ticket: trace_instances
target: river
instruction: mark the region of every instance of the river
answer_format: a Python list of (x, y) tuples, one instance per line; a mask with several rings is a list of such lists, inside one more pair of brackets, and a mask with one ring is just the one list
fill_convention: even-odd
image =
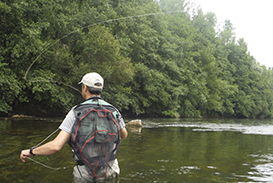
[[(119, 177), (119, 183), (146, 182), (172, 182), (199, 183), (228, 182), (273, 182), (273, 120), (220, 119), (142, 119), (143, 125), (142, 129), (131, 128), (127, 129), (129, 133), (128, 138), (122, 140), (118, 155), (119, 164), (121, 169), (121, 173)], [(34, 182), (52, 183), (67, 182), (72, 183), (73, 179), (72, 170), (74, 165), (71, 148), (67, 145), (60, 151), (53, 155), (47, 156), (36, 156), (24, 163), (19, 158), (20, 151), (38, 144), (56, 130), (60, 124), (60, 119), (38, 119), (34, 120), (16, 119), (0, 119), (0, 134), (1, 140), (0, 147), (0, 165), (1, 171), (0, 182), (25, 182), (29, 183)], [(46, 142), (53, 139), (57, 134), (53, 134)]]

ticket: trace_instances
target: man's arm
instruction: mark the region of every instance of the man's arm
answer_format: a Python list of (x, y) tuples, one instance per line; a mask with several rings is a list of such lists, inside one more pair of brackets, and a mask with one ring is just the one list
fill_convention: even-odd
[[(70, 137), (70, 134), (62, 130), (60, 132), (55, 139), (45, 144), (34, 149), (32, 150), (33, 154), (38, 155), (49, 155), (54, 153), (62, 149), (62, 148), (67, 141)], [(32, 156), (29, 149), (27, 149), (22, 151), (21, 152), (20, 159), (24, 162), (28, 157)]]

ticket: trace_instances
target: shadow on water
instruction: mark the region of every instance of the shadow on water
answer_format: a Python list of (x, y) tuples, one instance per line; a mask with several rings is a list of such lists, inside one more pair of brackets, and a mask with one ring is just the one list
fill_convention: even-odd
[[(128, 139), (123, 139), (118, 156), (121, 172), (119, 179), (119, 183), (140, 182), (189, 182), (193, 183), (208, 182), (273, 182), (273, 135), (273, 121), (267, 120), (241, 120), (235, 119), (231, 120), (215, 119), (142, 119), (143, 125), (142, 129), (128, 128), (129, 134)], [(57, 129), (60, 124), (59, 120), (46, 119), (44, 120), (0, 120), (0, 134), (2, 141), (0, 145), (0, 164), (1, 169), (0, 182), (49, 182), (53, 183), (62, 182), (73, 182), (72, 168), (74, 164), (70, 147), (67, 145), (59, 152), (50, 156), (36, 156), (32, 158), (54, 168), (61, 167), (62, 169), (55, 171), (28, 160), (26, 163), (22, 163), (19, 158), (19, 154), (21, 150), (36, 145)], [(54, 139), (54, 135), (47, 140)]]

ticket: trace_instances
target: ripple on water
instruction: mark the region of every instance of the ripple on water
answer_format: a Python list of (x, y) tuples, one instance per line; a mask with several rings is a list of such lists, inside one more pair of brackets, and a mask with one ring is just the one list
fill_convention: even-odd
[(273, 135), (273, 125), (271, 124), (261, 124), (254, 126), (256, 125), (251, 124), (231, 123), (213, 123), (193, 122), (179, 122), (159, 123), (154, 123), (146, 122), (144, 126), (144, 128), (150, 128), (171, 127), (179, 127), (192, 128), (193, 131), (205, 131), (203, 132), (210, 131), (229, 131), (240, 132), (244, 134), (269, 135)]
[[(271, 154), (267, 154), (269, 155), (260, 155), (262, 156), (256, 155), (249, 155), (252, 156), (255, 158), (259, 157), (258, 158), (256, 161), (257, 163), (258, 164), (253, 166), (255, 167), (250, 168), (254, 171), (250, 171), (249, 170), (248, 175), (244, 176), (245, 175), (235, 175), (238, 177), (245, 177), (256, 182), (266, 182), (268, 183), (273, 182), (273, 163), (270, 162), (273, 160), (273, 155)], [(263, 163), (265, 164), (260, 164)]]

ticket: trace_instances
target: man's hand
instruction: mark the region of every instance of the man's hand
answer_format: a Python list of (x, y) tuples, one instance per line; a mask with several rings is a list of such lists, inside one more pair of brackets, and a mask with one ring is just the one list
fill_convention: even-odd
[(27, 158), (32, 156), (30, 153), (30, 149), (26, 149), (28, 150), (22, 150), (21, 153), (20, 158), (24, 163)]

